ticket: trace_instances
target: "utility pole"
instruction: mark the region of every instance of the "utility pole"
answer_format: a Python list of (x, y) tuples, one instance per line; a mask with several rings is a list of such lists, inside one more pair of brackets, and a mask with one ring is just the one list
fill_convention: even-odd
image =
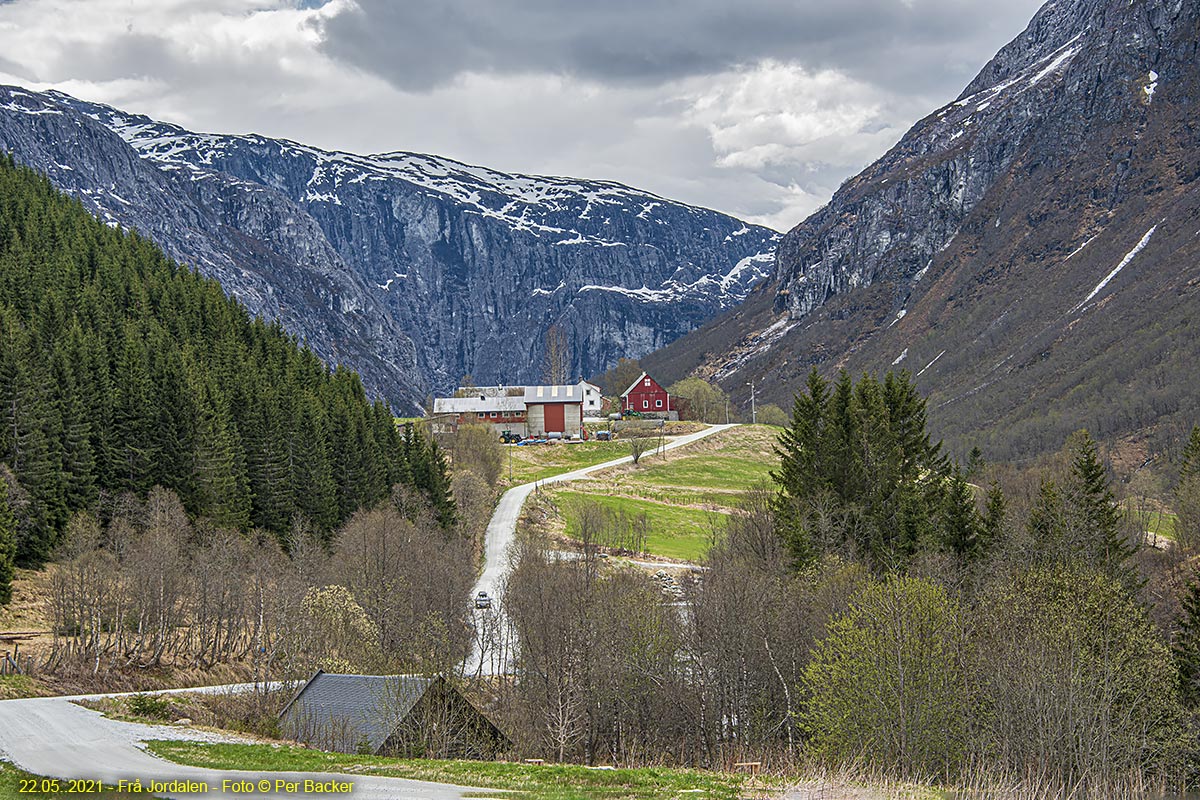
[(747, 383), (751, 388), (752, 419), (752, 424), (757, 424), (756, 415), (755, 386), (755, 384), (753, 380)]

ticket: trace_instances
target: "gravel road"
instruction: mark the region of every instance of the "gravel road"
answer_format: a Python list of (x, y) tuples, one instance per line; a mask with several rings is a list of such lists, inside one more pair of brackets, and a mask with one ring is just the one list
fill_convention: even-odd
[[(489, 611), (475, 613), (476, 627), (497, 631), (501, 638), (507, 638), (507, 621), (504, 615), (500, 593), (509, 567), (508, 551), (514, 539), (517, 522), (526, 499), (539, 486), (577, 480), (599, 471), (632, 462), (632, 455), (511, 488), (501, 498), (485, 533), (485, 567), (472, 590), (472, 599), (481, 591), (486, 591), (493, 599), (493, 608)], [(481, 647), (478, 638), (475, 648), (464, 664), (464, 675), (503, 674), (508, 671), (508, 652), (492, 646)], [(736, 424), (712, 426), (696, 433), (681, 436), (666, 442), (664, 446), (644, 453), (642, 459), (681, 447), (736, 426)]]

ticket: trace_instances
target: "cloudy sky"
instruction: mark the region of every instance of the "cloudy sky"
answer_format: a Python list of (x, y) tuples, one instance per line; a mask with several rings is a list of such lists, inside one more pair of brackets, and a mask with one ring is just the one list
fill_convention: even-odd
[(509, 171), (612, 179), (786, 230), (827, 200), (838, 184), (884, 152), (913, 122), (953, 98), (999, 47), (1023, 30), (1040, 0), (327, 0), (0, 0), (0, 82), (62, 91), (203, 131), (264, 134), (359, 153), (405, 150), (433, 153)]

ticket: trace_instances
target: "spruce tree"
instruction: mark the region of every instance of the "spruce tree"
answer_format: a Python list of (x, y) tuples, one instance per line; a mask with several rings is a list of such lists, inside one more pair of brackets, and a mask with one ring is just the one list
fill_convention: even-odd
[(1187, 443), (1182, 454), (1180, 474), (1181, 479), (1185, 479), (1200, 476), (1200, 426), (1193, 426)]
[(1176, 518), (1175, 533), (1176, 543), (1186, 551), (1193, 552), (1200, 547), (1200, 426), (1194, 426), (1183, 453), (1179, 479), (1174, 492)]
[(1002, 488), (998, 483), (994, 482), (989, 485), (986, 497), (984, 514), (980, 525), (979, 548), (982, 555), (1003, 539), (1007, 514), (1007, 502)]
[(844, 505), (858, 504), (862, 499), (865, 487), (862, 475), (862, 450), (853, 380), (844, 369), (839, 375), (828, 404), (829, 420), (824, 432), (826, 436), (821, 448), (828, 454), (826, 472), (828, 481)]
[(971, 449), (969, 455), (965, 472), (967, 480), (976, 480), (981, 476), (986, 465), (982, 451), (977, 445)]
[(68, 355), (61, 349), (56, 352), (53, 365), (54, 380), (61, 420), (61, 470), (63, 478), (65, 507), (73, 511), (90, 507), (97, 500), (96, 464), (91, 441), (91, 426), (83, 399)]
[(1179, 628), (1173, 644), (1173, 653), (1178, 670), (1181, 695), (1184, 705), (1191, 709), (1200, 708), (1200, 569), (1198, 569), (1193, 579), (1188, 586), (1182, 601), (1182, 615)]
[(318, 401), (310, 394), (304, 393), (298, 402), (297, 420), (288, 438), (286, 458), (289, 468), (289, 494), (294, 498), (297, 512), (323, 534), (328, 534), (340, 518), (337, 497), (337, 489), (333, 478), (324, 413)]
[(288, 447), (288, 435), (283, 423), (284, 412), (277, 394), (259, 386), (256, 392), (256, 399), (247, 415), (244, 439), (251, 494), (253, 498), (252, 521), (255, 526), (274, 531), (285, 531), (296, 507), (287, 457)]
[(804, 497), (824, 488), (828, 480), (823, 470), (824, 464), (823, 442), (829, 396), (828, 384), (814, 366), (808, 377), (805, 391), (796, 395), (792, 412), (791, 425), (780, 434), (776, 450), (780, 458), (780, 468), (771, 475), (784, 495), (796, 498)]
[(1099, 457), (1096, 443), (1085, 430), (1077, 434), (1076, 453), (1071, 467), (1072, 485), (1069, 500), (1075, 530), (1075, 543), (1084, 559), (1110, 577), (1120, 580), (1128, 586), (1134, 585), (1136, 578), (1128, 562), (1136, 551), (1136, 545), (1130, 542), (1123, 529), (1121, 514), (1110, 486), (1107, 471)]
[(154, 446), (153, 420), (151, 414), (152, 385), (150, 380), (147, 353), (136, 325), (131, 322), (125, 326), (118, 354), (114, 378), (113, 435), (109, 442), (111, 449), (109, 460), (114, 469), (113, 478), (117, 489), (126, 491), (145, 492), (153, 483), (152, 469), (158, 455)]
[(199, 411), (197, 426), (195, 452), (192, 460), (196, 497), (195, 513), (211, 519), (219, 525), (242, 528), (249, 522), (250, 505), (246, 482), (244, 454), (239, 436), (223, 399), (207, 379), (193, 376), (192, 381)]
[(1042, 562), (1064, 561), (1069, 558), (1071, 550), (1068, 544), (1063, 500), (1055, 482), (1050, 479), (1044, 479), (1040, 485), (1038, 497), (1031, 510), (1027, 522), (1028, 531), (1031, 537), (1034, 551)]
[(440, 526), (445, 530), (452, 529), (457, 519), (456, 509), (451, 491), (448, 466), (435, 441), (424, 436), (419, 426), (407, 422), (404, 434), (404, 451), (413, 479), (413, 484), (426, 498)]
[(949, 551), (965, 561), (970, 561), (979, 555), (982, 545), (982, 522), (976, 508), (972, 490), (962, 474), (956, 470), (949, 479), (941, 513), (941, 531), (943, 546)]
[(778, 494), (775, 502), (776, 526), (798, 566), (807, 565), (817, 554), (807, 524), (809, 513), (830, 491), (825, 445), (827, 441), (825, 431), (829, 393), (828, 384), (814, 366), (808, 377), (805, 391), (797, 394), (793, 405), (791, 425), (782, 432), (775, 450), (780, 459), (780, 468), (771, 474), (778, 487)]

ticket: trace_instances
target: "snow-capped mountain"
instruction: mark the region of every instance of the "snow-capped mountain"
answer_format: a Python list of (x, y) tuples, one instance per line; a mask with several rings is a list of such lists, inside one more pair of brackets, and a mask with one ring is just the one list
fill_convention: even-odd
[(568, 334), (574, 373), (590, 376), (624, 356), (638, 357), (666, 344), (741, 300), (771, 272), (778, 233), (612, 182), (512, 175), (435, 156), (399, 152), (366, 156), (329, 151), (265, 137), (201, 134), (60, 94), (0, 87), (0, 147), (47, 175), (107, 221), (144, 233), (177, 258), (215, 276), (254, 312), (280, 320), (326, 358), (353, 366), (392, 400), (411, 405), (471, 374), (478, 383), (536, 381), (547, 331), (554, 324)]
[(1000, 51), (957, 98), (916, 124), (891, 151), (841, 187), (828, 205), (784, 235), (773, 276), (740, 307), (649, 359), (666, 378), (692, 369), (738, 390), (752, 378), (769, 399), (786, 404), (814, 363), (826, 370), (910, 368), (931, 399), (931, 423), (957, 448), (990, 444), (1001, 457), (1059, 447), (1066, 433), (1085, 426), (1105, 438), (1193, 421), (1200, 408), (1187, 364), (1200, 360), (1200, 340), (1194, 320), (1200, 288), (1200, 144), (1195, 121), (1200, 99), (1200, 4), (1187, 0), (1052, 0), (1039, 11), (1025, 32)]

